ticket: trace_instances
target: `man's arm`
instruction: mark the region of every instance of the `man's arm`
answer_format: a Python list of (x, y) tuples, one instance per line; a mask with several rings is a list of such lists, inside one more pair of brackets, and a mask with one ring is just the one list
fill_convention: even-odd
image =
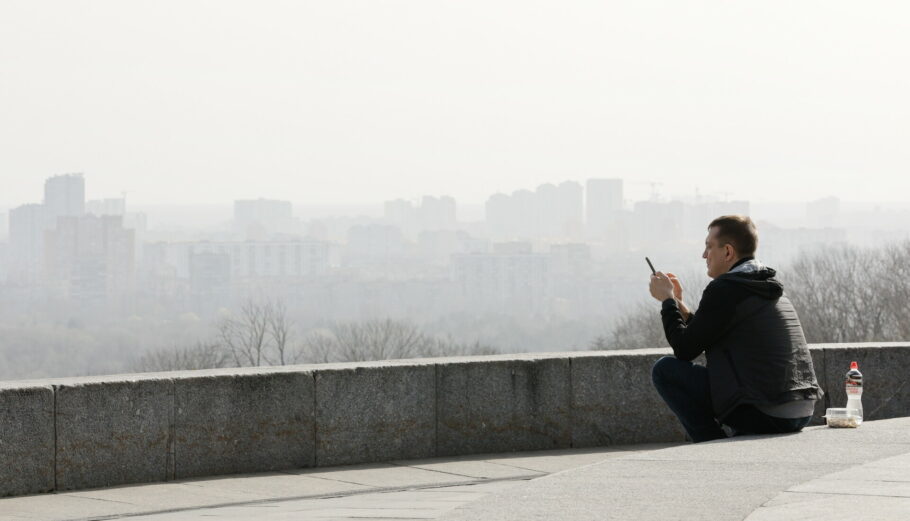
[(735, 307), (726, 284), (713, 282), (705, 289), (698, 311), (687, 320), (684, 313), (691, 313), (684, 305), (673, 298), (663, 300), (661, 314), (666, 337), (676, 357), (683, 360), (690, 361), (712, 346), (725, 330), (733, 316)]
[(677, 305), (681, 314), (683, 321), (683, 323), (688, 324), (688, 323), (694, 315), (691, 311), (682, 300), (677, 300)]

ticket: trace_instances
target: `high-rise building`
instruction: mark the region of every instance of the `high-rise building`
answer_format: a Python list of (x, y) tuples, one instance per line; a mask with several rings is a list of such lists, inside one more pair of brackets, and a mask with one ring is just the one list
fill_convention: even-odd
[(90, 200), (85, 203), (85, 212), (99, 216), (106, 215), (125, 215), (126, 211), (126, 202), (125, 198), (105, 198), (107, 199), (94, 200)]
[(431, 196), (423, 196), (418, 216), (418, 223), (420, 231), (427, 230), (433, 231), (442, 230), (454, 230), (456, 223), (456, 203), (453, 197), (443, 196), (438, 198)]
[(44, 205), (38, 204), (26, 204), (13, 209), (9, 213), (9, 260), (8, 281), (13, 284), (29, 286), (37, 284), (41, 279), (43, 271), (42, 266), (44, 247), (44, 231), (47, 220)]
[(124, 229), (122, 216), (107, 216), (83, 215), (83, 216), (58, 216), (56, 229), (45, 232), (45, 260), (48, 288), (58, 296), (89, 300), (94, 300), (118, 296), (134, 289), (135, 278), (134, 231)]
[(546, 304), (551, 284), (549, 255), (531, 252), (529, 244), (516, 242), (505, 245), (494, 245), (494, 253), (480, 254), (457, 254), (452, 256), (452, 267), (453, 281), (461, 294), (475, 309), (490, 309), (516, 311), (540, 311)]
[(490, 196), (485, 205), (485, 219), (491, 236), (496, 239), (504, 239), (512, 237), (515, 217), (515, 212), (512, 199), (506, 194), (498, 193)]
[(699, 243), (707, 234), (707, 226), (716, 218), (725, 215), (749, 215), (750, 211), (750, 203), (747, 201), (714, 201), (712, 202), (702, 202), (685, 206), (685, 225), (683, 231), (686, 240), (691, 240)]
[(438, 197), (430, 196), (423, 196), (419, 206), (415, 206), (412, 202), (402, 199), (384, 202), (384, 217), (386, 222), (399, 228), (406, 238), (416, 239), (422, 231), (431, 231), (454, 230), (456, 226), (456, 203), (453, 197), (446, 196)]
[(573, 181), (566, 181), (559, 184), (556, 191), (555, 206), (554, 216), (558, 225), (557, 236), (562, 237), (576, 237), (580, 235), (584, 219), (584, 190), (581, 184)]
[(416, 217), (416, 210), (410, 201), (402, 199), (384, 202), (384, 218), (391, 224), (398, 227), (402, 232), (409, 236), (417, 232)]
[(602, 236), (609, 231), (611, 224), (617, 222), (623, 212), (623, 179), (588, 179), (586, 185), (586, 225), (588, 232), (591, 236)]
[(683, 233), (685, 218), (685, 205), (679, 201), (664, 202), (646, 201), (635, 202), (633, 225), (633, 246), (640, 248), (666, 248), (676, 245), (685, 238)]
[(47, 229), (52, 229), (56, 227), (58, 217), (78, 217), (85, 214), (85, 181), (81, 173), (52, 176), (45, 181), (44, 194), (45, 217), (47, 221)]
[(0, 212), (0, 241), (7, 240), (9, 236), (8, 231), (9, 233), (8, 212)]

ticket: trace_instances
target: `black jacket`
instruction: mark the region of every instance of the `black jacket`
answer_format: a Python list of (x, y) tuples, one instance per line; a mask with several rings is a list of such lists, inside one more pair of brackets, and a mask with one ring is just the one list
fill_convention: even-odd
[(722, 419), (738, 406), (744, 404), (775, 405), (802, 399), (819, 399), (824, 395), (817, 383), (812, 361), (797, 313), (784, 293), (782, 284), (774, 278), (776, 270), (764, 268), (758, 271), (743, 273), (727, 273), (716, 278), (705, 289), (698, 310), (685, 323), (675, 299), (663, 301), (661, 313), (666, 337), (677, 358), (690, 361), (705, 351), (715, 417)]

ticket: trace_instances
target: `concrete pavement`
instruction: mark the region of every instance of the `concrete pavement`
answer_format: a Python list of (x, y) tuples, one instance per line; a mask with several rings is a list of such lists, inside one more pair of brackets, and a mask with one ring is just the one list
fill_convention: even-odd
[(653, 520), (698, 519), (750, 521), (864, 519), (890, 521), (910, 519), (910, 417), (864, 423), (859, 429), (810, 428), (797, 435), (744, 437), (701, 444), (655, 445), (474, 456), (236, 476), (0, 499), (0, 520), (75, 520), (128, 518), (136, 520), (263, 519), (270, 521), (307, 519), (580, 520)]
[(237, 475), (0, 499), (0, 520), (92, 520), (125, 518), (161, 521), (211, 519), (434, 519), (458, 506), (534, 478), (639, 451), (655, 450), (671, 445), (655, 444), (591, 449), (576, 449), (454, 457), (441, 459), (399, 461), (387, 464), (370, 464), (243, 475)]
[(749, 521), (784, 520), (867, 520), (902, 521), (910, 519), (910, 417), (864, 423), (859, 429), (807, 428), (802, 434), (743, 437), (631, 454), (540, 478), (457, 507), (441, 518), (449, 521), (470, 519), (497, 520), (690, 520), (697, 519)]

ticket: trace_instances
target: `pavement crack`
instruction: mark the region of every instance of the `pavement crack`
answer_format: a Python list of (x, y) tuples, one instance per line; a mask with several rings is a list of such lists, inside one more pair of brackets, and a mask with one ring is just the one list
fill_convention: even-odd
[(539, 470), (506, 463), (497, 462), (493, 461), (485, 460), (486, 463), (503, 466), (507, 467), (520, 469), (540, 474), (541, 476), (551, 474), (548, 472)]
[[(484, 480), (461, 481), (457, 482), (416, 485), (393, 487), (372, 487), (367, 489), (347, 491), (323, 494), (305, 495), (276, 498), (270, 498), (242, 501), (226, 502), (214, 504), (196, 505), (189, 507), (179, 507), (167, 509), (154, 509), (105, 515), (76, 518), (68, 518), (68, 521), (103, 521), (116, 519), (213, 509), (228, 507), (251, 506), (265, 506), (271, 504), (297, 500), (314, 499), (326, 499), (380, 493), (400, 492), (414, 490), (436, 489), (459, 486), (486, 484), (494, 482), (513, 481), (524, 481), (532, 479), (537, 476), (527, 476), (525, 477), (495, 478)], [(325, 478), (318, 478), (333, 481), (338, 481), (351, 484), (360, 484)]]
[(139, 506), (135, 504), (128, 502), (101, 498), (85, 495), (81, 495), (69, 494), (70, 497), (74, 497), (91, 500), (109, 503), (121, 504), (133, 506)]
[(408, 465), (391, 462), (390, 465), (407, 468), (412, 468), (432, 472), (472, 479), (479, 479), (486, 480), (487, 478), (451, 472), (428, 468), (417, 465)]
[(362, 483), (332, 478), (325, 477), (306, 474), (299, 474), (300, 476), (304, 476), (317, 479), (342, 483), (368, 487), (375, 489), (379, 488), (365, 483)]

